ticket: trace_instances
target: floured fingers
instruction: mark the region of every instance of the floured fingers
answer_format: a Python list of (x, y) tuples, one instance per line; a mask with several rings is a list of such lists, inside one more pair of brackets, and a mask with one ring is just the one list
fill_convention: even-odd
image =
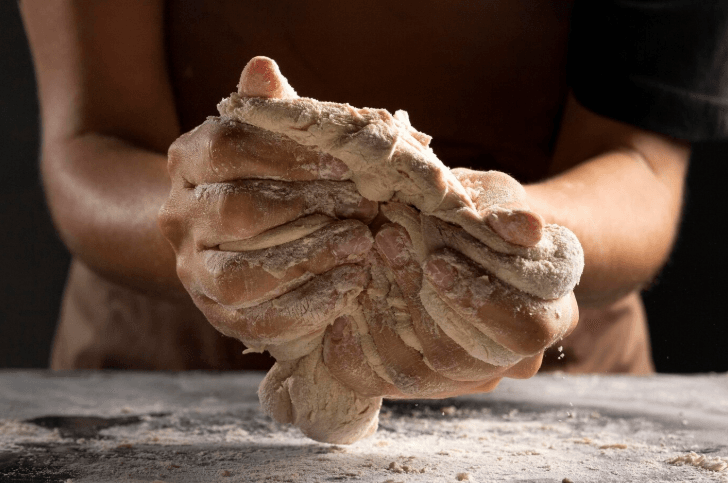
[(362, 197), (351, 182), (318, 181), (302, 182), (288, 182), (268, 180), (241, 180), (233, 182), (200, 185), (193, 189), (172, 190), (168, 199), (159, 214), (159, 227), (178, 253), (192, 243), (197, 250), (214, 248), (222, 244), (245, 241), (260, 235), (268, 238), (271, 230), (311, 215), (323, 215), (333, 219), (353, 219), (368, 223), (378, 214), (378, 204)]
[(364, 296), (363, 306), (368, 326), (368, 331), (373, 341), (386, 372), (387, 380), (393, 384), (405, 397), (428, 398), (446, 397), (445, 395), (461, 392), (468, 387), (479, 385), (478, 383), (454, 381), (438, 373), (427, 365), (419, 348), (405, 342), (394, 329), (395, 321), (392, 313), (381, 299), (377, 300)]
[(492, 229), (505, 240), (514, 244), (527, 247), (535, 246), (542, 239), (545, 222), (541, 216), (531, 211), (526, 200), (526, 192), (522, 185), (509, 175), (498, 171), (476, 171), (465, 168), (456, 168), (450, 171), (457, 178), (468, 193), (476, 208), (479, 215), (488, 225)]
[(568, 334), (578, 322), (578, 311), (573, 292), (555, 300), (543, 300), (527, 294), (505, 284), (462, 255), (452, 250), (445, 248), (431, 255), (424, 265), (424, 277), (435, 296), (479, 333), (484, 335), (515, 355), (526, 356), (536, 355)]
[(357, 322), (352, 316), (347, 314), (338, 318), (327, 328), (323, 342), (323, 360), (333, 377), (362, 396), (369, 397), (379, 396), (384, 397), (406, 397), (384, 374), (386, 370), (383, 365), (367, 329), (361, 331)]
[(314, 181), (308, 182), (286, 182), (266, 180), (243, 180), (237, 182), (201, 185), (188, 195), (187, 203), (192, 205), (193, 214), (188, 221), (190, 225), (188, 231), (199, 249), (213, 248), (223, 244), (250, 239), (280, 226), (313, 214), (324, 215), (334, 219), (357, 219), (367, 224), (377, 214), (377, 204), (360, 196), (351, 182)]
[[(258, 351), (269, 350), (273, 356), (280, 360), (288, 360), (303, 356), (321, 341), (324, 329), (343, 313), (350, 311), (357, 297), (368, 283), (369, 273), (367, 267), (358, 265), (341, 265), (311, 279), (302, 285), (278, 297), (251, 307), (236, 309), (222, 305), (200, 293), (194, 296), (195, 301), (211, 322), (221, 333), (242, 340), (248, 348)], [(298, 347), (299, 351), (276, 352), (276, 349), (282, 346)]]
[(328, 327), (324, 339), (324, 360), (332, 375), (343, 384), (363, 395), (396, 398), (419, 397), (425, 398), (446, 397), (464, 393), (482, 392), (496, 385), (501, 376), (508, 368), (496, 366), (475, 358), (443, 332), (424, 309), (419, 300), (422, 272), (405, 228), (396, 224), (386, 224), (380, 228), (375, 238), (375, 252), (368, 255), (372, 276), (366, 289), (358, 296), (358, 311), (341, 317)]
[[(236, 309), (248, 307), (276, 298), (302, 285), (315, 277), (341, 265), (359, 263), (364, 260), (372, 245), (373, 239), (367, 226), (356, 220), (338, 220), (328, 219), (323, 226), (300, 238), (264, 248), (241, 251), (222, 250), (215, 247), (199, 251), (190, 246), (178, 255), (178, 275), (191, 293), (198, 293), (222, 305)], [(275, 243), (275, 239), (262, 241)]]
[(417, 339), (427, 365), (438, 373), (448, 378), (459, 381), (480, 381), (503, 371), (504, 367), (499, 367), (474, 357), (462, 346), (457, 343), (444, 332), (422, 305), (420, 294), (422, 286), (422, 269), (416, 257), (407, 230), (398, 224), (390, 224), (384, 226), (375, 236), (375, 248), (394, 276), (394, 280), (401, 292), (410, 314), (412, 330)]
[(216, 183), (242, 179), (276, 179), (292, 181), (307, 181), (320, 179), (339, 180), (349, 179), (351, 173), (343, 162), (312, 147), (302, 145), (283, 135), (274, 133), (251, 125), (227, 119), (211, 117), (190, 132), (184, 134), (173, 143), (168, 151), (168, 168), (175, 186), (193, 188), (199, 184)]

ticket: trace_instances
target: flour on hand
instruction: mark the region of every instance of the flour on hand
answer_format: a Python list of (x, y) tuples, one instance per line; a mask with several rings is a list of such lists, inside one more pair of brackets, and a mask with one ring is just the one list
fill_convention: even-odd
[[(583, 253), (577, 238), (568, 229), (555, 225), (537, 226), (536, 236), (519, 244), (502, 232), (503, 219), (539, 223), (508, 207), (502, 192), (462, 176), (463, 182), (437, 158), (429, 145), (431, 138), (413, 128), (406, 112), (365, 108), (298, 97), (272, 60), (258, 56), (249, 62), (242, 74), (238, 91), (221, 101), (217, 107), (224, 121), (246, 123), (336, 157), (348, 167), (359, 195), (380, 203), (381, 213), (404, 228), (410, 236), (416, 260), (422, 264), (433, 252), (447, 248), (465, 256), (490, 274), (496, 286), (512, 295), (514, 302), (531, 310), (550, 311), (550, 302), (570, 295), (583, 270)], [(381, 397), (363, 397), (333, 377), (322, 360), (321, 334), (311, 334), (304, 342), (291, 335), (291, 340), (276, 340), (272, 347), (261, 341), (244, 340), (247, 346), (271, 351), (278, 361), (260, 386), (259, 393), (265, 411), (280, 422), (292, 423), (313, 439), (333, 443), (351, 443), (376, 431)], [(529, 354), (517, 353), (495, 342), (488, 334), (487, 320), (477, 326), (463, 319), (443, 302), (429, 283), (422, 283), (420, 297), (423, 308), (440, 328), (471, 356), (494, 366), (511, 366)], [(220, 248), (242, 252), (268, 249), (312, 235), (336, 220), (322, 215), (311, 215), (247, 240), (230, 242)], [(385, 380), (392, 380), (373, 344), (367, 344), (366, 323), (361, 324), (362, 350), (371, 368)], [(407, 324), (393, 322), (395, 331), (408, 347), (421, 350), (418, 340)], [(347, 314), (358, 320), (363, 312), (357, 306), (359, 298), (349, 297), (348, 304), (332, 312), (330, 321)], [(555, 342), (570, 328), (573, 318), (554, 311), (552, 320), (559, 328)], [(388, 287), (380, 266), (371, 271), (370, 295), (377, 291), (375, 284)], [(398, 317), (396, 296), (387, 307)], [(502, 204), (500, 212), (482, 208)]]

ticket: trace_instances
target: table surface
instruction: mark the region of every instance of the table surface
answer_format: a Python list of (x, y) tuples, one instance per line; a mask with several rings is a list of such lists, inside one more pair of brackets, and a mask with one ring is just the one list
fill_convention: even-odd
[[(374, 436), (349, 446), (320, 444), (303, 437), (295, 428), (279, 425), (261, 413), (256, 393), (261, 373), (172, 373), (0, 371), (0, 481), (144, 482), (241, 481), (305, 482), (312, 481), (412, 482), (475, 481), (537, 482), (710, 481), (728, 482), (728, 444), (728, 374), (656, 377), (539, 375), (527, 381), (506, 380), (492, 393), (441, 400), (387, 401), (382, 410), (379, 429)], [(672, 459), (695, 452), (690, 464), (676, 464)]]

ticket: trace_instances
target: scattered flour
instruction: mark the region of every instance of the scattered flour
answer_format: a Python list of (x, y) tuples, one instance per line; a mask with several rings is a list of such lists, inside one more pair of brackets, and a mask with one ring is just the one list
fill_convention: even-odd
[[(385, 401), (380, 413), (381, 431), (349, 447), (313, 443), (292, 426), (279, 424), (263, 414), (254, 393), (262, 376), (249, 373), (79, 373), (55, 375), (29, 372), (3, 375), (0, 370), (0, 481), (49, 481), (147, 483), (155, 481), (185, 483), (204, 481), (308, 483), (333, 481), (442, 483), (456, 481), (457, 473), (469, 473), (471, 481), (538, 481), (674, 483), (686, 481), (703, 483), (728, 481), (728, 471), (719, 469), (728, 459), (725, 376), (654, 376), (649, 378), (539, 375), (529, 381), (504, 380), (500, 391), (439, 401)], [(139, 417), (139, 423), (102, 428), (97, 435), (83, 438), (62, 436), (57, 429), (47, 429), (22, 421), (52, 414), (83, 415), (95, 418)], [(701, 430), (696, 424), (686, 428), (679, 424), (679, 411), (691, 411), (691, 420), (703, 421)], [(601, 450), (614, 443), (627, 445), (626, 449)], [(576, 409), (577, 417), (565, 418), (565, 411)], [(449, 407), (457, 408), (453, 415), (441, 414)], [(589, 414), (598, 409), (602, 417), (594, 419)]]

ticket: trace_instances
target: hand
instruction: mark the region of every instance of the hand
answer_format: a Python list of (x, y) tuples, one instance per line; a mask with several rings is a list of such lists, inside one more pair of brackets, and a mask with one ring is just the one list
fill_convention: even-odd
[[(426, 252), (416, 246), (433, 245), (432, 240), (416, 239), (434, 235), (435, 230), (421, 232), (421, 215), (407, 206), (391, 203), (383, 207), (383, 213), (404, 223), (384, 225), (375, 235), (375, 255), (390, 272), (391, 286), (384, 290), (369, 290), (361, 295), (364, 314), (341, 317), (328, 329), (324, 344), (324, 360), (334, 376), (363, 395), (384, 395), (390, 397), (443, 397), (493, 390), (502, 377), (525, 378), (533, 376), (539, 370), (544, 349), (571, 332), (579, 319), (573, 292), (555, 300), (543, 300), (520, 291), (498, 280), (480, 266), (451, 247), (445, 246)], [(540, 240), (543, 228), (542, 218), (528, 209), (522, 185), (503, 173), (457, 169), (452, 172), (470, 193), (480, 215), (507, 242), (533, 247)], [(405, 309), (393, 310), (399, 296)], [(463, 231), (451, 226), (450, 230)]]
[(278, 344), (294, 340), (309, 344), (322, 334), (326, 323), (362, 290), (368, 279), (368, 271), (358, 263), (365, 258), (374, 241), (366, 224), (377, 215), (377, 204), (363, 198), (347, 178), (350, 174), (346, 166), (337, 159), (249, 125), (210, 117), (202, 125), (177, 139), (169, 149), (169, 171), (172, 181), (171, 193), (159, 216), (160, 228), (176, 251), (178, 275), (195, 302), (215, 327), (224, 334), (237, 338), (256, 350), (274, 349)]

